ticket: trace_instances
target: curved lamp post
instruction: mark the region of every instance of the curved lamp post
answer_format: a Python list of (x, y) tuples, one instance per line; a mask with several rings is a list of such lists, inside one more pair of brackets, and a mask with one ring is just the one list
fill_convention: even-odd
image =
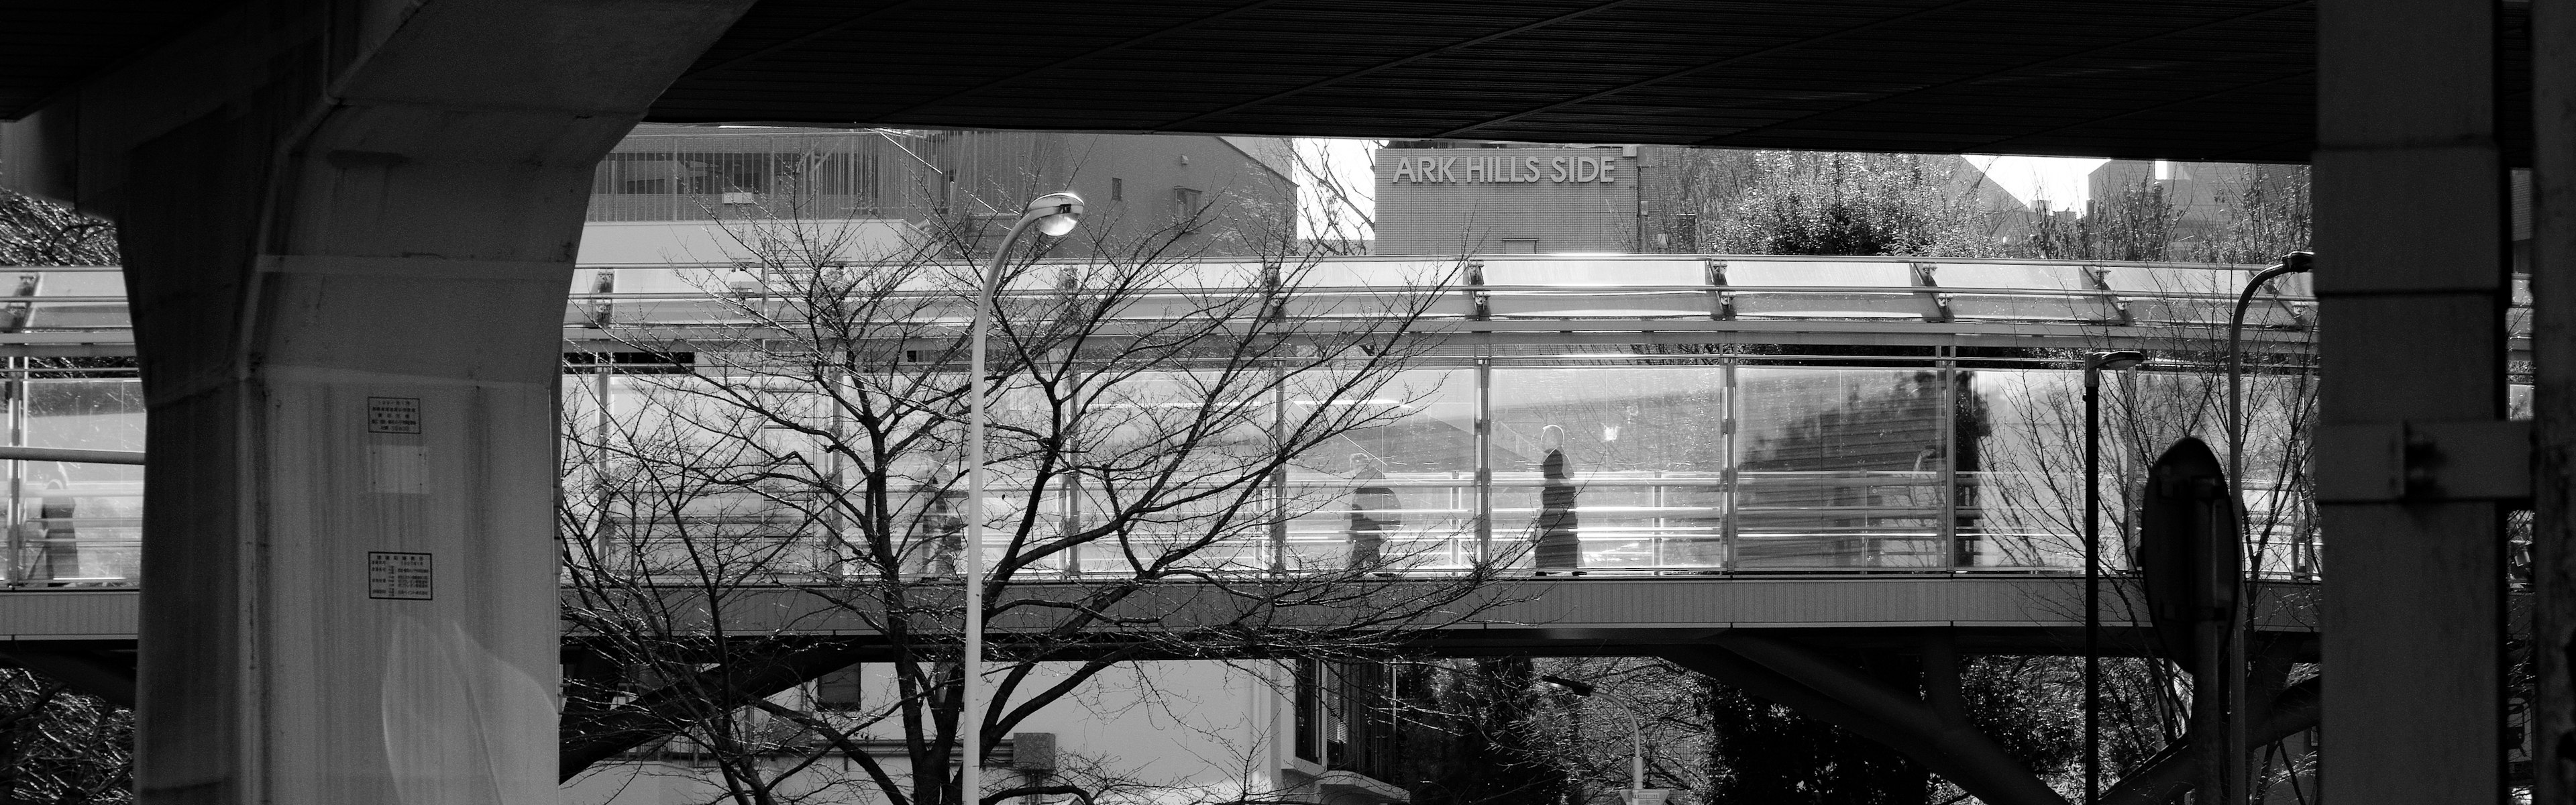
[[(1626, 805), (1657, 805), (1664, 801), (1665, 790), (1645, 788), (1646, 766), (1642, 735), (1643, 718), (1633, 709), (1623, 702), (1611, 700), (1611, 704), (1628, 717), (1632, 734), (1632, 750), (1630, 762), (1630, 787), (1626, 792)], [(1596, 686), (1581, 681), (1550, 675), (1540, 677), (1541, 682), (1554, 685), (1584, 699), (1591, 699), (1597, 690)], [(1578, 712), (1576, 741), (1581, 739)]]
[(969, 493), (964, 510), (967, 523), (961, 581), (964, 592), (963, 654), (960, 665), (961, 680), (959, 726), (961, 744), (960, 805), (975, 805), (979, 798), (982, 730), (984, 711), (980, 679), (983, 644), (983, 551), (986, 522), (984, 510), (987, 454), (985, 442), (987, 381), (986, 350), (989, 324), (1002, 273), (1016, 242), (1031, 229), (1048, 236), (1061, 236), (1075, 229), (1084, 210), (1083, 200), (1070, 192), (1044, 195), (1030, 202), (1013, 224), (982, 275), (971, 328), (968, 428)]
[(2101, 560), (2099, 524), (2099, 377), (2103, 370), (2121, 371), (2146, 363), (2146, 355), (2135, 350), (2088, 353), (2083, 366), (2083, 397), (2085, 408), (2085, 481), (2084, 494), (2085, 528), (2085, 747), (2084, 768), (2086, 782), (2084, 804), (2092, 805), (2100, 789), (2099, 753), (2100, 749), (2100, 653), (2099, 649)]
[[(2255, 293), (2268, 282), (2282, 275), (2311, 272), (2314, 264), (2313, 252), (2299, 251), (2284, 255), (2281, 261), (2251, 277), (2237, 299), (2229, 322), (2227, 438), (2228, 450), (2226, 484), (2240, 531), (2237, 539), (2243, 540), (2243, 529), (2251, 526), (2242, 495), (2243, 461), (2246, 424), (2242, 408), (2242, 334), (2244, 318)], [(2242, 802), (2246, 789), (2244, 758), (2248, 741), (2242, 674), (2246, 633), (2251, 626), (2240, 624), (2223, 643), (2219, 666), (2223, 677), (2217, 681), (2227, 717), (2218, 757), (2230, 760), (2222, 766), (2216, 801), (2232, 804)]]
[(2301, 251), (2286, 254), (2280, 263), (2264, 269), (2247, 282), (2235, 303), (2229, 324), (2227, 437), (2229, 454), (2228, 484), (2241, 507), (2242, 448), (2245, 428), (2242, 410), (2242, 357), (2241, 338), (2244, 319), (2254, 295), (2263, 285), (2280, 276), (2298, 273), (2309, 273), (2313, 268), (2313, 253)]

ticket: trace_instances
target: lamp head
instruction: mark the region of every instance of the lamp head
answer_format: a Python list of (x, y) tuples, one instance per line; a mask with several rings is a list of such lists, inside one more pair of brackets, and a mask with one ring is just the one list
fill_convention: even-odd
[(2118, 371), (2133, 368), (2147, 362), (2147, 358), (2142, 352), (2130, 350), (2089, 353), (2085, 365), (2087, 371), (2100, 370)]
[(1557, 686), (1579, 697), (1589, 697), (1596, 691), (1595, 686), (1584, 682), (1553, 675), (1544, 675), (1539, 678), (1541, 682)]
[(2295, 251), (2284, 255), (2281, 259), (2281, 264), (2285, 270), (2284, 273), (2307, 273), (2313, 270), (2314, 253), (2307, 251)]
[(1084, 211), (1084, 203), (1080, 197), (1070, 192), (1059, 192), (1045, 195), (1033, 200), (1024, 210), (1019, 220), (1024, 224), (1031, 224), (1039, 233), (1050, 236), (1060, 236), (1068, 233), (1076, 227)]

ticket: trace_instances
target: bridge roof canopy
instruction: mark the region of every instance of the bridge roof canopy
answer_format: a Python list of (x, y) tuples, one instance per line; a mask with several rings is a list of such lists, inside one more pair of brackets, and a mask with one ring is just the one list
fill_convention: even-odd
[[(651, 120), (670, 121), (1526, 141), (2304, 162), (2314, 144), (2314, 0), (1516, 0), (1463, 4), (1434, 0), (1159, 0), (1155, 2), (1047, 3), (1011, 0), (761, 0), (652, 107)], [(0, 11), (0, 120), (26, 115), (80, 80), (178, 32), (207, 13), (201, 5), (161, 0), (15, 3)], [(2505, 3), (2505, 109), (2523, 108), (2526, 4)]]

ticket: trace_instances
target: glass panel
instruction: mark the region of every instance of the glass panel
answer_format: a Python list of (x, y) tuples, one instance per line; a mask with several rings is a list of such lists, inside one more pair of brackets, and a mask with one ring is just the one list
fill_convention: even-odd
[(1461, 278), (1459, 261), (1412, 258), (1358, 257), (1327, 257), (1288, 266), (1288, 272), (1301, 286), (1329, 288), (1350, 287), (1421, 286), (1458, 282)]
[(1484, 261), (1486, 282), (1491, 285), (1604, 286), (1626, 286), (1705, 285), (1707, 280), (1705, 263), (1699, 259), (1627, 258), (1590, 259), (1557, 257), (1534, 259), (1521, 259), (1486, 257)]
[[(2106, 265), (2105, 283), (2122, 295), (2129, 318), (2139, 323), (2195, 323), (2224, 325), (2231, 313), (2234, 301), (2254, 272), (2242, 269), (2165, 266)], [(2245, 316), (2249, 327), (2301, 327), (2312, 294), (2309, 275), (2289, 275), (2276, 278), (2270, 286), (2279, 297), (2259, 293)]]
[(2533, 299), (2530, 288), (2530, 279), (2527, 275), (2515, 274), (2512, 280), (2512, 294), (2511, 303), (2507, 311), (2507, 338), (2529, 338), (2532, 334), (2533, 313), (2531, 307)]
[[(13, 527), (14, 579), (57, 584), (123, 582), (139, 577), (143, 466), (47, 461), (21, 461), (20, 519)], [(144, 405), (140, 381), (125, 379), (35, 380), (27, 383), (25, 446), (133, 451), (144, 450)]]
[[(1474, 299), (1459, 286), (1466, 277), (1460, 261), (1325, 258), (1292, 263), (1282, 267), (1282, 282), (1294, 288), (1281, 303), (1281, 314), (1292, 319), (1384, 316), (1391, 311), (1420, 306), (1426, 316), (1437, 318), (1462, 318), (1475, 313)], [(1412, 295), (1440, 289), (1439, 298), (1426, 301)]]
[[(1959, 550), (1977, 567), (2081, 569), (2083, 554), (2081, 508), (2085, 481), (2082, 439), (2085, 429), (2080, 372), (2061, 370), (1979, 370), (1959, 372), (1957, 498)], [(2102, 524), (2109, 567), (2123, 567), (2125, 552), (2119, 549), (2123, 523), (2110, 490), (2132, 486), (2144, 467), (2134, 450), (2106, 438), (2102, 457), (2103, 475), (2116, 480), (2105, 485), (2105, 517)], [(2107, 422), (2128, 408), (2113, 401), (2105, 405)], [(2118, 395), (2117, 382), (2106, 382), (2106, 396)]]
[(1981, 264), (1941, 263), (1935, 270), (1935, 281), (1944, 289), (2001, 289), (2068, 292), (2064, 295), (2019, 295), (1977, 294), (1970, 291), (1948, 290), (1948, 307), (1953, 317), (1967, 319), (2065, 320), (2106, 321), (2114, 315), (2107, 297), (2091, 295), (2095, 284), (2084, 267), (2071, 265)]
[(1493, 371), (1495, 540), (1497, 552), (1514, 557), (1516, 565), (1556, 571), (1578, 568), (1718, 568), (1729, 560), (1722, 537), (1725, 507), (1725, 371), (1721, 366), (1605, 366), (1556, 368), (1501, 368)]
[(1921, 294), (1903, 291), (1914, 286), (1912, 264), (1900, 261), (1770, 260), (1730, 259), (1723, 270), (1725, 284), (1732, 287), (1782, 286), (1884, 288), (1889, 292), (1847, 292), (1742, 291), (1731, 294), (1733, 314), (1743, 317), (1826, 318), (1922, 318), (1931, 312), (1931, 299)]
[[(1289, 472), (1287, 549), (1289, 569), (1320, 570), (1382, 566), (1390, 570), (1467, 567), (1476, 557), (1474, 525), (1476, 459), (1474, 370), (1405, 370), (1371, 396), (1335, 399), (1329, 405), (1373, 417), (1370, 422), (1302, 450)], [(1291, 401), (1290, 417), (1305, 418), (1318, 404), (1310, 398)]]
[[(1560, 289), (1496, 291), (1489, 300), (1489, 311), (1496, 317), (1566, 317), (1571, 318), (1707, 316), (1715, 309), (1706, 264), (1699, 260), (1632, 258), (1577, 259), (1562, 258), (1522, 259), (1487, 258), (1483, 275), (1490, 286), (1554, 286)], [(1688, 286), (1669, 290), (1624, 292), (1606, 290), (1623, 286)]]
[[(778, 580), (806, 581), (840, 573), (840, 558), (826, 538), (829, 508), (814, 480), (827, 475), (830, 460), (818, 439), (766, 420), (771, 415), (818, 421), (817, 396), (775, 378), (734, 386), (758, 401), (752, 409), (707, 395), (705, 379), (689, 375), (624, 375), (568, 374), (563, 384), (566, 433), (561, 449), (574, 474), (565, 480), (567, 514), (592, 536), (586, 543), (569, 546), (576, 560), (619, 572), (693, 582), (757, 583)], [(611, 417), (599, 418), (603, 378)], [(714, 480), (704, 473), (717, 467), (732, 470), (718, 475), (747, 480)]]
[[(1126, 574), (1140, 563), (1230, 573), (1265, 573), (1272, 565), (1266, 504), (1269, 492), (1254, 473), (1271, 456), (1269, 378), (1236, 373), (1134, 372), (1121, 377), (1100, 376), (1073, 396), (1082, 401), (1063, 430), (1085, 472), (1076, 491), (1058, 484), (1040, 506), (1074, 514), (1081, 528), (1099, 528), (1109, 517), (1121, 518), (1122, 535), (1080, 547), (1071, 559), (1082, 573)], [(998, 483), (1017, 490), (1027, 483), (1023, 470), (1009, 469)], [(1033, 404), (1018, 408), (1016, 416), (1045, 417), (1045, 410)], [(1045, 433), (1056, 429), (1032, 424), (1015, 430)], [(996, 453), (1029, 450), (996, 442)]]
[(38, 297), (79, 297), (104, 300), (69, 302), (38, 302), (32, 309), (23, 326), (31, 331), (120, 329), (132, 326), (128, 308), (123, 298), (125, 294), (122, 273), (115, 271), (52, 271), (42, 273), (36, 293)]
[(1739, 490), (1735, 566), (1742, 568), (1932, 567), (1948, 565), (1938, 525), (1943, 508), (1940, 481), (1947, 427), (1939, 373), (1931, 369), (1907, 370), (1748, 367), (1739, 370), (1738, 480)]
[(2313, 503), (2313, 482), (2308, 473), (2317, 388), (2315, 377), (2304, 375), (2255, 375), (2244, 378), (2244, 407), (2247, 421), (2243, 489), (2248, 542), (2245, 548), (2248, 566), (2266, 574), (2302, 574), (2317, 571), (2317, 525)]

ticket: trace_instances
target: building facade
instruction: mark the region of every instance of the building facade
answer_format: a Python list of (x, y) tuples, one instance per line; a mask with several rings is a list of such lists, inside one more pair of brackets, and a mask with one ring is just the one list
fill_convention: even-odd
[(1668, 235), (1653, 243), (1664, 228), (1655, 219), (1673, 204), (1683, 149), (1659, 146), (1539, 146), (1411, 141), (1397, 141), (1377, 151), (1375, 166), (1375, 253), (1393, 255), (1444, 254), (1623, 253), (1664, 251), (1675, 245)]
[[(1714, 251), (1705, 229), (1733, 211), (1733, 202), (1765, 182), (1784, 184), (1750, 164), (1761, 152), (1719, 151), (1648, 145), (1545, 145), (1452, 141), (1391, 141), (1375, 158), (1376, 255), (1548, 254), (1688, 254)], [(1925, 155), (1906, 169), (1966, 211), (1991, 235), (2007, 241), (2023, 235), (2031, 226), (2029, 207), (1992, 182), (1970, 159), (1952, 155)]]
[(1028, 200), (1050, 192), (1073, 191), (1088, 203), (1083, 235), (1054, 245), (1062, 257), (1114, 252), (1159, 238), (1183, 253), (1217, 257), (1279, 252), (1294, 236), (1295, 176), (1286, 141), (1277, 138), (655, 125), (641, 125), (603, 160), (595, 175), (581, 262), (591, 264), (703, 263), (739, 256), (753, 247), (718, 222), (786, 221), (834, 225), (848, 231), (836, 243), (852, 259), (872, 259), (900, 248), (939, 224), (1013, 219)]

